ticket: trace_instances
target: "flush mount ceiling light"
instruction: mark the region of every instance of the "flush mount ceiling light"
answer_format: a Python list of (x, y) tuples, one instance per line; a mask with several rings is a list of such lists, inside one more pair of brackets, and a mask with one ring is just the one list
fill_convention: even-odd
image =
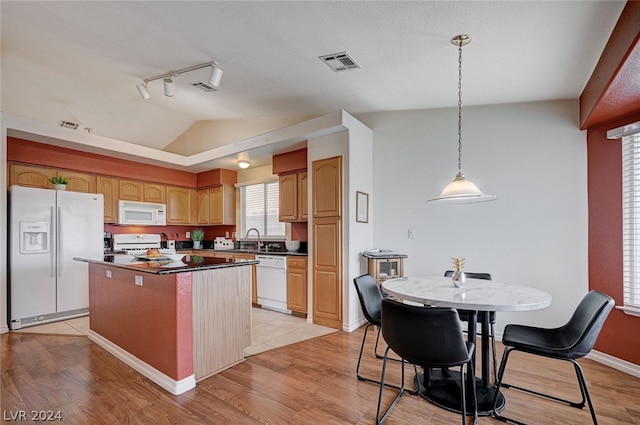
[(465, 177), (461, 170), (462, 168), (462, 69), (462, 47), (470, 43), (472, 39), (467, 35), (456, 35), (451, 41), (454, 45), (458, 46), (458, 144), (458, 172), (453, 181), (449, 183), (438, 197), (429, 200), (426, 202), (451, 203), (463, 204), (466, 203), (475, 203), (491, 201), (498, 198), (493, 195), (486, 195), (474, 184), (470, 181), (465, 179)]
[(247, 169), (251, 164), (251, 162), (247, 160), (238, 160), (237, 162), (238, 166), (242, 169)]
[(147, 87), (149, 82), (162, 79), (164, 84), (164, 92), (166, 97), (173, 97), (174, 91), (174, 83), (173, 78), (181, 74), (208, 67), (211, 67), (211, 73), (207, 82), (200, 82), (192, 83), (192, 85), (201, 88), (206, 91), (216, 91), (219, 87), (223, 74), (223, 70), (219, 68), (215, 61), (209, 62), (197, 65), (174, 71), (170, 71), (166, 73), (152, 77), (144, 79), (142, 83), (137, 84), (136, 87), (142, 98), (146, 100), (151, 97)]

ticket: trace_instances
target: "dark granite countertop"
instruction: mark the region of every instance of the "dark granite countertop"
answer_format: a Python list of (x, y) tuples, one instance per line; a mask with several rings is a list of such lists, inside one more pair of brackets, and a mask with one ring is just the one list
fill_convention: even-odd
[(185, 255), (181, 261), (176, 261), (162, 260), (158, 261), (152, 260), (141, 260), (130, 255), (112, 254), (106, 255), (102, 258), (92, 258), (74, 257), (74, 260), (97, 264), (112, 266), (136, 271), (157, 274), (166, 274), (197, 271), (227, 267), (234, 267), (248, 265), (259, 264), (257, 260), (228, 259), (224, 258), (216, 258), (194, 255)]
[[(220, 253), (245, 253), (259, 255), (265, 255), (288, 256), (303, 256), (307, 257), (309, 253), (303, 252), (295, 252), (275, 250), (268, 250), (246, 249), (232, 249), (228, 250), (204, 249), (190, 249), (189, 251), (215, 252)], [(182, 250), (178, 250), (179, 253)]]

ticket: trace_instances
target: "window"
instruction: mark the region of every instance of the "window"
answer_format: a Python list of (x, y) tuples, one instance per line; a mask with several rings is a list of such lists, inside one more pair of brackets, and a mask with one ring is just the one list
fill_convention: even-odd
[(623, 136), (622, 148), (623, 178), (623, 257), (624, 311), (631, 315), (640, 316), (640, 133)]
[[(249, 185), (240, 187), (240, 220), (239, 237), (241, 238), (245, 236), (248, 229), (255, 228), (260, 232), (261, 239), (283, 239), (285, 236), (285, 223), (279, 222), (279, 185), (278, 181)], [(257, 238), (256, 232), (251, 232), (250, 238)]]

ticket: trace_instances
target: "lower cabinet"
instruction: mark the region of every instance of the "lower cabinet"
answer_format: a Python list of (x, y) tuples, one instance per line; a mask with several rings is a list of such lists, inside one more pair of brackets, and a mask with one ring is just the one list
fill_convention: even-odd
[(306, 315), (308, 311), (307, 306), (307, 294), (308, 290), (307, 283), (307, 258), (299, 256), (287, 256), (287, 308), (293, 312), (294, 312)]

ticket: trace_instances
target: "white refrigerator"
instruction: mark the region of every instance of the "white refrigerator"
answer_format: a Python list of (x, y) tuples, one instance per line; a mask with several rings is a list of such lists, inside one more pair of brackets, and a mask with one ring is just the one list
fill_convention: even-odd
[(9, 201), (10, 218), (9, 249), (9, 303), (10, 329), (16, 329), (85, 315), (89, 313), (88, 263), (73, 260), (73, 256), (99, 258), (103, 257), (103, 195), (14, 186), (10, 186)]

